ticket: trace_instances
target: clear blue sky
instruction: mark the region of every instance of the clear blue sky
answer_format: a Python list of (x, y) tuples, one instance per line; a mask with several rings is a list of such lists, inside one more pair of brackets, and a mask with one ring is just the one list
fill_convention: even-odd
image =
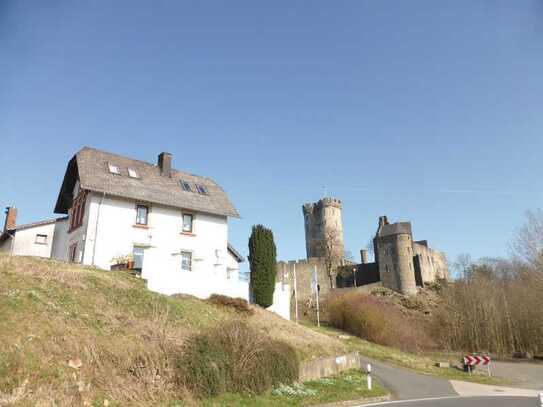
[(416, 239), (427, 239), (451, 258), (468, 251), (473, 257), (506, 255), (514, 229), (522, 223), (524, 210), (540, 207), (543, 199), (543, 5), (541, 0), (357, 1), (16, 1), (0, 0), (0, 205), (17, 204), (21, 223), (50, 217), (68, 159), (84, 144), (152, 162), (161, 150), (174, 153), (174, 167), (216, 179), (228, 192), (244, 219), (231, 221), (230, 239), (246, 255), (251, 224), (262, 223), (274, 229), (280, 259), (304, 258), (305, 250), (301, 204), (321, 198), (324, 184), (330, 194), (343, 200), (346, 247), (356, 255), (375, 231), (378, 215), (387, 214), (391, 220), (412, 220)]

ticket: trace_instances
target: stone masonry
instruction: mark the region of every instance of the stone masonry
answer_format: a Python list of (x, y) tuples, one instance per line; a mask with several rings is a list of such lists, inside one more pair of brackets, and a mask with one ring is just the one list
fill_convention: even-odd
[[(444, 253), (431, 249), (426, 240), (414, 241), (411, 222), (389, 223), (387, 216), (380, 216), (377, 231), (373, 240), (375, 262), (369, 262), (367, 250), (361, 250), (361, 264), (354, 264), (343, 259), (344, 250), (341, 200), (328, 197), (315, 202), (303, 205), (307, 259), (298, 261), (278, 262), (278, 274), (284, 280), (288, 281), (292, 290), (291, 302), (292, 316), (295, 308), (294, 293), (295, 286), (297, 291), (299, 311), (311, 306), (315, 299), (315, 295), (311, 288), (311, 276), (316, 268), (321, 296), (338, 287), (343, 288), (379, 283), (388, 288), (406, 295), (413, 295), (417, 293), (417, 287), (422, 287), (426, 284), (448, 279), (448, 267)], [(332, 248), (336, 256), (341, 259), (334, 268), (331, 280), (328, 274), (324, 257), (326, 247)], [(294, 283), (294, 270), (296, 270), (296, 286)]]

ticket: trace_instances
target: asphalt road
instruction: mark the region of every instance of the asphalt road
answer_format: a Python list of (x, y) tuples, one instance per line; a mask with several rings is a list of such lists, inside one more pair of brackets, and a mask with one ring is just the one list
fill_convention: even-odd
[(543, 363), (539, 362), (496, 362), (491, 362), (491, 370), (493, 375), (508, 379), (513, 382), (516, 387), (539, 390), (543, 391)]
[(457, 394), (448, 380), (432, 376), (419, 374), (397, 367), (392, 367), (377, 361), (362, 357), (364, 367), (368, 362), (372, 364), (372, 375), (378, 379), (384, 386), (390, 390), (394, 399), (404, 399), (402, 400), (447, 396), (457, 396)]
[(361, 405), (360, 407), (380, 406), (401, 407), (487, 407), (538, 407), (540, 406), (538, 398), (532, 397), (519, 397), (497, 396), (491, 396), (487, 397), (451, 397), (438, 399), (418, 400), (396, 401)]

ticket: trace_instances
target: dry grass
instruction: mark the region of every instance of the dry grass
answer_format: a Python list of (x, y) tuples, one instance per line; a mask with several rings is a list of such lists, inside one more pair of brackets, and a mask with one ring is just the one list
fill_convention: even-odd
[[(41, 259), (20, 257), (10, 257), (0, 254), (0, 361), (0, 405), (103, 405), (106, 398), (110, 405), (146, 405), (169, 404), (177, 400), (189, 404), (193, 402), (190, 393), (175, 385), (172, 358), (188, 337), (218, 323), (237, 317), (237, 312), (187, 296), (168, 297), (150, 292), (144, 287), (144, 282), (121, 271), (108, 272)], [(345, 352), (345, 346), (338, 340), (293, 324), (257, 307), (252, 307), (255, 315), (246, 317), (247, 323), (276, 339), (283, 340), (293, 346), (303, 358)], [(73, 368), (68, 363), (79, 360), (82, 366)]]

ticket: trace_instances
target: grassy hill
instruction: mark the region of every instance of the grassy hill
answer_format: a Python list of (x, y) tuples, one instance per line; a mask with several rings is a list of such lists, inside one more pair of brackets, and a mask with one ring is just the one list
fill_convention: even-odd
[(346, 351), (347, 346), (338, 339), (297, 325), (256, 307), (253, 315), (240, 315), (235, 310), (187, 296), (168, 297), (147, 291), (143, 281), (122, 272), (110, 272), (42, 259), (8, 256), (0, 253), (0, 398), (0, 404), (41, 405), (62, 405), (171, 404), (176, 400), (190, 399), (190, 395), (175, 385), (170, 359), (187, 337), (208, 327), (235, 318), (243, 318), (253, 327), (293, 346), (303, 360), (319, 355), (336, 355)]

